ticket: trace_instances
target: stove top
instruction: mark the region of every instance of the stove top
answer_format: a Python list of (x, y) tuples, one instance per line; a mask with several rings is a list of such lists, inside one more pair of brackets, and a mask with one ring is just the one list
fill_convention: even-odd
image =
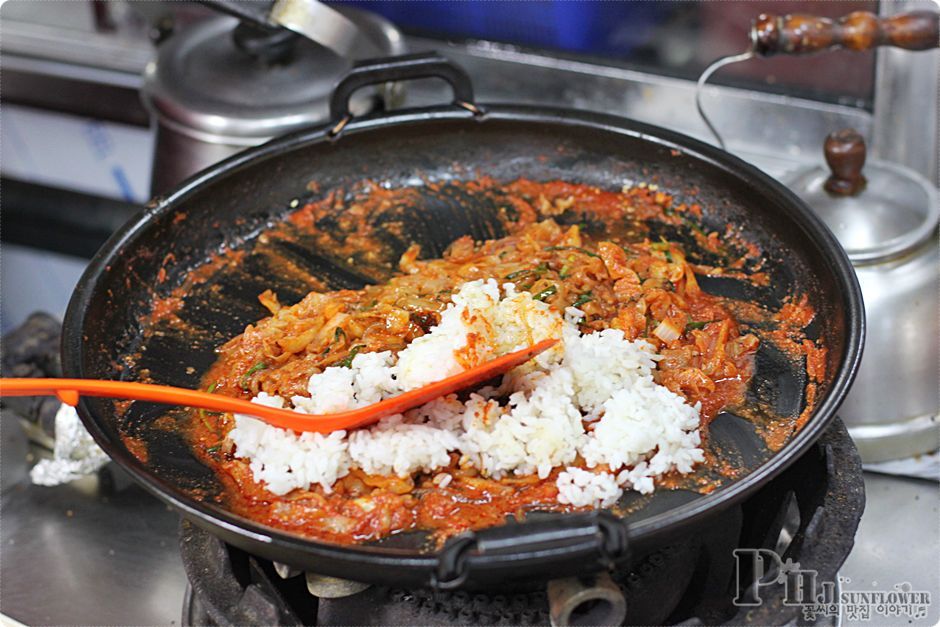
[[(679, 540), (649, 550), (633, 559), (631, 568), (586, 578), (560, 578), (544, 586), (518, 581), (513, 589), (456, 592), (376, 586), (297, 571), (288, 565), (269, 562), (232, 547), (185, 521), (180, 533), (181, 554), (189, 585), (182, 615), (183, 625), (424, 625), (727, 624), (783, 625), (802, 618), (810, 599), (795, 592), (805, 573), (813, 573), (823, 592), (823, 582), (838, 582), (837, 573), (852, 547), (865, 499), (860, 460), (843, 424), (837, 419), (816, 445), (784, 473), (742, 504), (715, 515)], [(839, 615), (828, 611), (821, 613), (822, 623)]]

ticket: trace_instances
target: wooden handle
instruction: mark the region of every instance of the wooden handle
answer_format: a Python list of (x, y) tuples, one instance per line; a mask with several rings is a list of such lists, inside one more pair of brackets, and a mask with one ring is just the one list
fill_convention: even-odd
[(829, 193), (840, 196), (850, 196), (858, 194), (865, 186), (867, 181), (862, 172), (866, 157), (866, 148), (864, 139), (855, 129), (845, 129), (828, 134), (824, 144), (825, 158), (832, 173), (823, 186)]
[(871, 49), (878, 46), (893, 46), (910, 50), (925, 50), (940, 47), (940, 12), (918, 11), (882, 18), (870, 12), (857, 11), (836, 20), (811, 15), (799, 14), (781, 16), (762, 14), (753, 22), (750, 35), (753, 52), (763, 56), (782, 54), (801, 55), (837, 48), (859, 51)]

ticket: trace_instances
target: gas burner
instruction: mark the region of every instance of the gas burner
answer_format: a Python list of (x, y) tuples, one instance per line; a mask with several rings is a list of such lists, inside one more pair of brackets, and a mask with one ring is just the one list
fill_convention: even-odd
[[(837, 582), (837, 572), (850, 552), (864, 505), (864, 488), (859, 458), (842, 422), (837, 418), (820, 440), (790, 468), (742, 504), (714, 516), (669, 545), (639, 548), (632, 570), (600, 574), (594, 577), (559, 579), (539, 588), (520, 581), (517, 588), (498, 592), (409, 590), (342, 580), (313, 573), (302, 573), (288, 566), (259, 559), (229, 545), (184, 521), (180, 541), (183, 561), (190, 583), (183, 610), (183, 625), (448, 625), (709, 624), (764, 625), (803, 622), (801, 606), (784, 605), (788, 572), (797, 564), (801, 572), (815, 571), (817, 582)], [(781, 563), (770, 566), (761, 581), (759, 605), (737, 607), (732, 600), (754, 594), (754, 560), (735, 560), (734, 549), (761, 549), (778, 553)]]

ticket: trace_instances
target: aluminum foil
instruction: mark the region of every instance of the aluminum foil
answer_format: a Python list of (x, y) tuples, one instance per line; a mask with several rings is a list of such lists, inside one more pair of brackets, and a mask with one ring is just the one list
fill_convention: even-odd
[(96, 444), (81, 422), (74, 408), (62, 403), (57, 412), (55, 418), (55, 439), (52, 460), (40, 460), (31, 470), (30, 475), (32, 482), (39, 485), (52, 486), (70, 482), (96, 472), (108, 462), (109, 458)]

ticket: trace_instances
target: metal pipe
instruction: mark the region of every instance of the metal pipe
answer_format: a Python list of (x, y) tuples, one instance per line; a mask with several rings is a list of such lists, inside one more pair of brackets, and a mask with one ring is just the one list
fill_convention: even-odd
[(550, 619), (552, 627), (565, 627), (581, 625), (621, 625), (626, 617), (627, 604), (621, 588), (613, 581), (608, 573), (604, 572), (591, 577), (574, 577), (550, 581), (547, 586)]

